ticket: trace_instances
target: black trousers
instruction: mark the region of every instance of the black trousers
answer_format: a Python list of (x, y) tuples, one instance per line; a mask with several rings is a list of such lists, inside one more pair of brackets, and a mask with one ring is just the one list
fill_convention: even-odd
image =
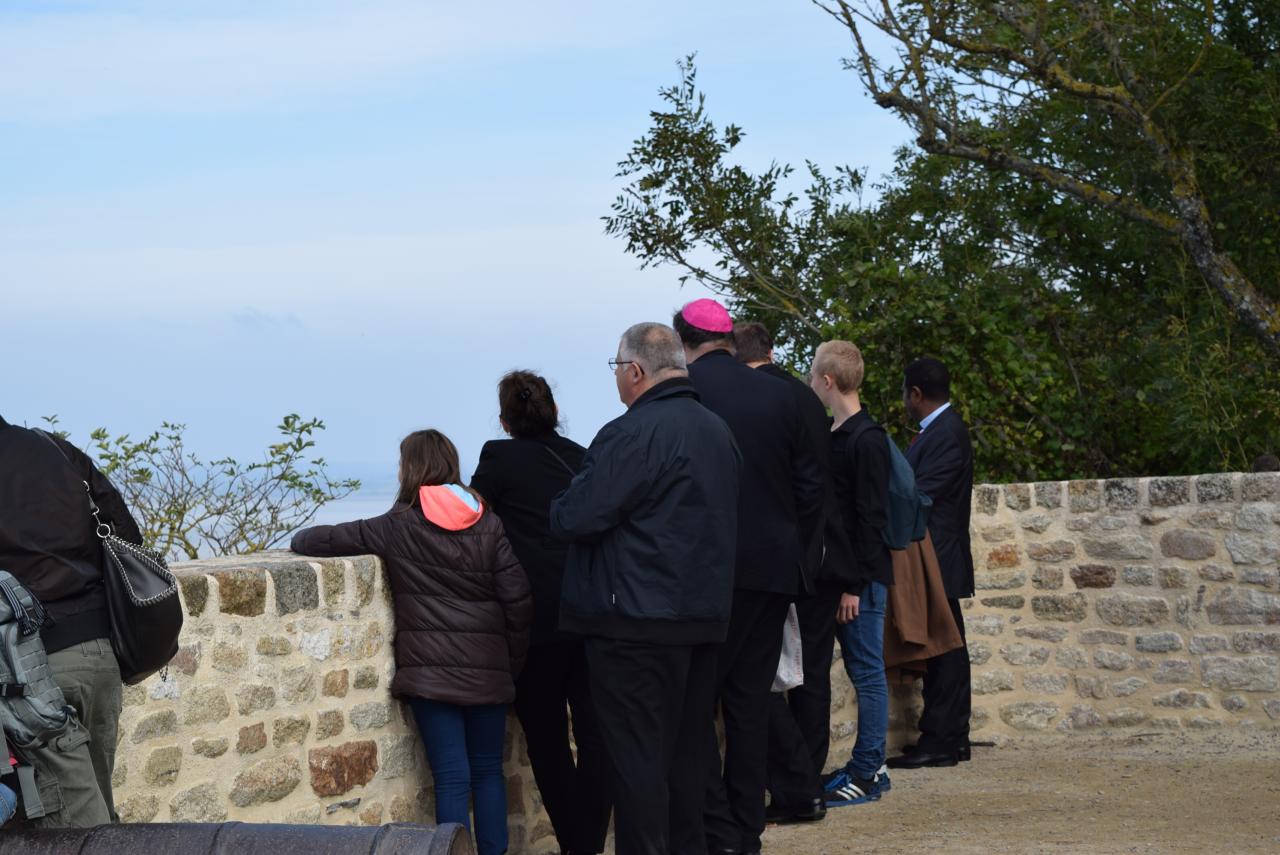
[(705, 768), (699, 748), (713, 703), (716, 645), (668, 646), (591, 637), (585, 640), (592, 698), (611, 763), (612, 794), (615, 800), (615, 855), (687, 855), (704, 852), (705, 838), (702, 810)]
[(716, 687), (724, 724), (725, 749), (723, 769), (713, 724), (709, 719), (704, 731), (707, 846), (713, 852), (726, 849), (754, 852), (760, 849), (760, 836), (765, 826), (765, 803), (771, 687), (780, 660), (783, 628), (790, 599), (787, 595), (735, 590), (728, 636), (718, 653), (716, 668)]
[[(971, 713), (971, 679), (969, 655), (967, 645), (928, 660), (923, 690), (924, 708), (918, 726), (920, 733), (918, 744), (919, 750), (931, 753), (945, 753), (969, 744), (969, 728)], [(959, 600), (948, 598), (948, 602), (961, 637), (965, 638), (965, 628)]]
[(836, 629), (836, 613), (842, 592), (842, 584), (820, 582), (814, 595), (796, 603), (800, 629), (804, 683), (786, 693), (773, 693), (770, 702), (768, 771), (768, 787), (774, 804), (801, 807), (821, 794), (821, 777), (828, 755), (830, 739), (831, 671)]
[[(515, 710), (525, 733), (530, 763), (540, 793), (561, 850), (576, 853), (603, 853), (612, 806), (609, 794), (609, 760), (590, 695), (586, 651), (581, 639), (535, 645), (530, 649), (526, 665), (518, 680)], [(568, 710), (572, 713), (573, 738), (577, 749), (577, 764), (570, 746)]]

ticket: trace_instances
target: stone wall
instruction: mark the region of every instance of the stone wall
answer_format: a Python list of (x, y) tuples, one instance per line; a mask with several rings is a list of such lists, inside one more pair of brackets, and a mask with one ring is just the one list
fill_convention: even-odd
[[(998, 741), (1035, 736), (1068, 739), (1076, 735), (1277, 725), (1280, 709), (1280, 475), (1227, 475), (976, 487), (972, 530), (979, 591), (965, 606), (974, 676), (974, 738)], [(118, 807), (125, 821), (275, 821), (371, 824), (390, 821), (431, 821), (434, 798), (422, 748), (405, 707), (389, 697), (392, 625), (388, 596), (376, 558), (306, 560), (283, 552), (177, 565), (187, 620), (180, 652), (166, 676), (126, 689), (116, 775)], [(506, 752), (513, 853), (557, 852), (528, 767), (521, 732), (512, 718)], [(833, 668), (832, 764), (851, 749), (857, 706), (839, 662)], [(918, 685), (895, 687), (891, 745), (904, 739), (919, 712)]]
[[(1039, 733), (1068, 737), (1078, 732), (1203, 729), (1237, 726), (1273, 726), (1280, 717), (1280, 475), (1269, 473), (980, 486), (975, 489), (971, 530), (976, 570), (976, 597), (964, 603), (973, 680), (973, 738), (993, 741)], [(895, 731), (908, 733), (920, 710), (917, 692), (899, 687), (894, 704)], [(850, 724), (838, 721), (832, 727), (848, 748)], [(842, 710), (853, 705), (845, 688), (834, 701)]]
[[(376, 558), (306, 560), (287, 553), (267, 553), (248, 557), (195, 562), (174, 566), (187, 616), (179, 652), (165, 675), (125, 689), (115, 780), (117, 807), (124, 822), (218, 822), (226, 820), (339, 824), (376, 824), (393, 821), (432, 822), (433, 794), (422, 748), (406, 706), (390, 698), (387, 690), (393, 667), (391, 644), (393, 626), (387, 590)], [(518, 727), (512, 722), (507, 749), (513, 852), (530, 851), (524, 844), (532, 835), (545, 839), (551, 832), (540, 810)]]

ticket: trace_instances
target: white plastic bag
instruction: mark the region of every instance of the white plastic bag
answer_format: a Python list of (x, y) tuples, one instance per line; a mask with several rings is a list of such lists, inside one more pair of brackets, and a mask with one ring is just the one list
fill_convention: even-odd
[(803, 684), (803, 669), (801, 635), (795, 604), (790, 604), (783, 628), (783, 638), (782, 649), (779, 663), (772, 687), (772, 692), (784, 692)]

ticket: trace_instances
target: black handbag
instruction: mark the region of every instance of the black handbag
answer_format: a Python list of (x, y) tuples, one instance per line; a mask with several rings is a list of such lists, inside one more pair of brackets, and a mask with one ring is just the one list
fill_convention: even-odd
[[(111, 627), (111, 643), (119, 665), (122, 681), (130, 685), (139, 683), (166, 666), (178, 651), (183, 614), (176, 581), (163, 556), (153, 550), (127, 542), (114, 533), (110, 525), (102, 521), (89, 482), (83, 481), (91, 514), (96, 524), (95, 532), (103, 546), (104, 587)], [(46, 434), (47, 438), (71, 465), (64, 451)]]

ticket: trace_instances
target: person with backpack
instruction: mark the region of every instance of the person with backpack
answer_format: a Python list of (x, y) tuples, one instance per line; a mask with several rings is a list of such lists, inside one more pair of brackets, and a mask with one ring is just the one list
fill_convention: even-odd
[(291, 549), (302, 555), (325, 557), (371, 554), (381, 556), (392, 593), (396, 630), (394, 645), (396, 669), (390, 692), (409, 704), (423, 739), (435, 786), (436, 820), (472, 827), (470, 806), (473, 801), (478, 855), (499, 855), (508, 849), (507, 813), (503, 758), (507, 709), (515, 697), (515, 684), (527, 655), (533, 608), (528, 581), (508, 542), (500, 519), (475, 492), (462, 484), (456, 447), (437, 430), (419, 430), (406, 437), (400, 445), (399, 490), (393, 509), (375, 518), (303, 529), (292, 538)]
[(112, 784), (123, 683), (110, 640), (111, 628), (104, 586), (105, 558), (90, 510), (90, 499), (98, 506), (100, 520), (127, 541), (141, 544), (143, 536), (120, 494), (84, 453), (60, 437), (13, 425), (0, 418), (0, 547), (0, 570), (8, 571), (39, 602), (51, 620), (40, 632), (52, 678), (89, 738), (63, 739), (25, 753), (46, 793), (59, 794), (43, 807), (42, 827), (88, 827), (116, 821)]
[(884, 766), (889, 716), (888, 689), (883, 657), (885, 617), (889, 586), (893, 584), (892, 562), (886, 538), (892, 459), (885, 430), (864, 409), (859, 394), (866, 370), (860, 350), (851, 342), (835, 340), (822, 343), (815, 352), (811, 370), (811, 387), (834, 417), (831, 432), (831, 466), (836, 498), (853, 556), (850, 580), (846, 583), (837, 608), (838, 636), (845, 668), (857, 692), (857, 737), (849, 762), (823, 780), (827, 807), (861, 804), (879, 799), (892, 786)]
[[(526, 666), (516, 683), (515, 710), (524, 731), (533, 774), (562, 852), (568, 855), (593, 855), (604, 851), (611, 810), (608, 757), (598, 726), (588, 680), (584, 639), (557, 630), (568, 546), (550, 536), (551, 501), (565, 489), (581, 468), (586, 449), (557, 432), (559, 415), (551, 389), (545, 378), (529, 371), (512, 371), (497, 384), (501, 426), (510, 438), (484, 444), (471, 483), (502, 520), (512, 547), (530, 581), (533, 600), (532, 642)], [(570, 709), (577, 760), (570, 744)]]

